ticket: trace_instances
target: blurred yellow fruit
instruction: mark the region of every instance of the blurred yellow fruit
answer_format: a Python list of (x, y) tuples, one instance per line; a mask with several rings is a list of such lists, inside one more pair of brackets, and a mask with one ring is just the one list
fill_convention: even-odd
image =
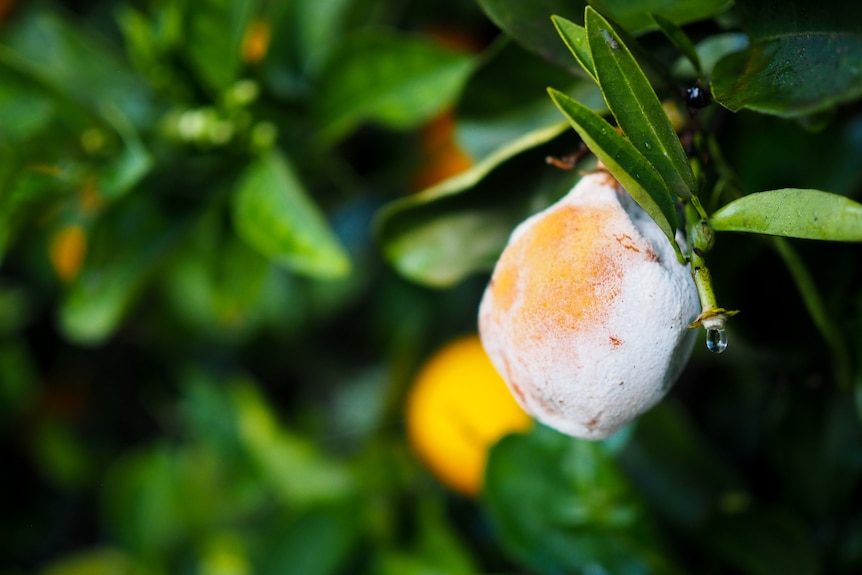
[(76, 277), (79, 272), (85, 256), (87, 243), (86, 235), (82, 227), (78, 225), (67, 225), (58, 230), (51, 239), (49, 250), (50, 259), (57, 276), (64, 281), (68, 281)]
[(558, 203), (530, 217), (516, 228), (498, 262), (479, 309), (479, 329), (485, 349), (521, 405), (539, 421), (566, 434), (589, 439), (605, 439), (657, 403), (668, 392), (687, 362), (697, 333), (687, 327), (700, 311), (699, 297), (689, 267), (678, 262), (670, 240), (608, 172), (598, 171), (588, 174)]
[(531, 419), (516, 403), (483, 349), (478, 336), (472, 335), (452, 341), (436, 353), (423, 367), (415, 381), (407, 401), (406, 410), (407, 431), (413, 449), (437, 477), (448, 486), (465, 495), (474, 496), (480, 491), (488, 449), (505, 434), (525, 430), (531, 425)]

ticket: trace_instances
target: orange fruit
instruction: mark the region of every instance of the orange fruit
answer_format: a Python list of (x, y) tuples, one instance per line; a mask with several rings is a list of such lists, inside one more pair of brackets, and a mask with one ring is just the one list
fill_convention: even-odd
[(86, 234), (80, 225), (70, 224), (59, 229), (52, 237), (49, 248), (49, 254), (52, 265), (58, 277), (64, 281), (70, 281), (77, 276), (83, 263), (86, 252), (87, 244)]
[(406, 408), (406, 422), (408, 437), (413, 448), (419, 457), (444, 484), (465, 495), (473, 496), (480, 492), (488, 450), (503, 436), (509, 433), (526, 430), (531, 424), (531, 419), (517, 404), (483, 349), (479, 338), (474, 334), (450, 342), (432, 356), (422, 368), (415, 380), (407, 399)]
[(659, 401), (672, 386), (686, 363), (697, 333), (688, 327), (701, 310), (698, 295), (689, 267), (678, 262), (672, 245), (656, 223), (635, 203), (609, 173), (598, 171), (585, 175), (561, 201), (526, 220), (515, 229), (497, 264), (480, 306), (479, 329), (486, 352), (524, 409), (539, 421), (566, 434), (594, 440), (608, 437)]

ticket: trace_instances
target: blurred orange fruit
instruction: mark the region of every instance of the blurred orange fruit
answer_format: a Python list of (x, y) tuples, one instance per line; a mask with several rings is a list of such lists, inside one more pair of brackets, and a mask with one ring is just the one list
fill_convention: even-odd
[(465, 495), (473, 496), (480, 492), (488, 450), (505, 434), (529, 429), (532, 420), (517, 404), (483, 349), (477, 335), (470, 335), (450, 342), (432, 356), (421, 369), (408, 396), (406, 407), (406, 419), (408, 436), (415, 453), (444, 484)]
[(467, 170), (473, 165), (472, 159), (458, 144), (455, 138), (455, 119), (452, 109), (443, 112), (424, 125), (419, 131), (420, 147), (423, 158), (419, 171), (415, 175), (412, 183), (412, 187), (416, 192)]
[(266, 21), (259, 19), (254, 19), (248, 26), (245, 32), (242, 45), (242, 58), (244, 62), (253, 64), (261, 61), (265, 56), (269, 47), (270, 37), (270, 27)]
[(57, 275), (61, 280), (66, 281), (73, 279), (78, 275), (86, 253), (87, 241), (84, 229), (80, 225), (71, 224), (60, 228), (52, 237), (49, 248), (49, 254), (52, 265)]

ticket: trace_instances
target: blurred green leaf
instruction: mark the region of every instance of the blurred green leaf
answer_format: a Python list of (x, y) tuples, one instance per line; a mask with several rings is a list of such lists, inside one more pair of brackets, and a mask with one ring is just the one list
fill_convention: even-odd
[(40, 575), (145, 575), (151, 572), (138, 565), (125, 551), (111, 549), (98, 549), (65, 556), (39, 571)]
[(336, 506), (328, 505), (314, 507), (309, 509), (267, 533), (262, 539), (256, 554), (258, 566), (253, 572), (262, 575), (329, 575), (339, 572), (357, 540), (357, 524), (353, 506), (347, 505)]
[(550, 88), (549, 93), (554, 102), (567, 118), (589, 148), (632, 197), (659, 226), (678, 251), (675, 237), (677, 222), (676, 208), (671, 193), (662, 177), (643, 155), (623, 136), (618, 133), (606, 120), (563, 93)]
[(553, 15), (557, 15), (578, 25), (584, 24), (584, 9), (590, 5), (616, 22), (631, 33), (639, 33), (656, 27), (655, 22), (650, 18), (650, 14), (657, 14), (676, 24), (683, 24), (707, 18), (720, 13), (733, 4), (730, 0), (693, 0), (669, 2), (665, 0), (597, 0), (590, 2), (579, 0), (546, 0), (527, 2), (516, 0), (479, 0), (479, 4), (491, 20), (508, 35), (530, 50), (563, 67), (580, 74), (578, 69), (571, 66), (568, 52), (555, 41), (555, 37), (549, 18)]
[(698, 53), (694, 44), (685, 32), (677, 25), (668, 19), (657, 14), (651, 14), (652, 17), (663, 33), (671, 42), (690, 62), (699, 76), (703, 71)]
[(337, 53), (332, 55), (329, 66), (323, 72), (315, 101), (316, 116), (321, 126), (321, 139), (328, 143), (337, 141), (347, 135), (362, 122), (371, 121), (393, 128), (404, 129), (418, 125), (453, 103), (476, 64), (476, 58), (441, 46), (429, 40), (380, 31), (357, 35), (345, 42)]
[(638, 419), (631, 439), (620, 452), (619, 463), (655, 511), (687, 532), (696, 532), (718, 511), (739, 511), (749, 505), (751, 497), (743, 480), (731, 463), (697, 429), (678, 405), (665, 401)]
[(431, 497), (424, 497), (419, 503), (417, 518), (418, 524), (415, 539), (409, 550), (386, 550), (378, 557), (374, 572), (383, 575), (444, 575), (449, 574), (470, 575), (479, 573), (475, 562), (447, 519), (444, 506), (441, 501)]
[[(736, 31), (708, 36), (696, 44), (696, 52), (701, 65), (703, 77), (710, 77), (717, 62), (729, 54), (743, 50), (749, 45), (749, 38), (744, 34)], [(689, 58), (682, 57), (673, 65), (673, 72), (675, 76), (696, 77), (701, 77)]]
[(177, 314), (195, 330), (200, 330), (217, 340), (238, 341), (258, 328), (272, 310), (272, 303), (266, 286), (273, 281), (274, 268), (269, 261), (244, 243), (223, 224), (221, 211), (214, 210), (204, 215), (192, 230), (189, 243), (178, 251), (164, 277), (169, 299)]
[(608, 106), (629, 141), (652, 165), (661, 176), (669, 189), (678, 196), (688, 199), (696, 189), (696, 182), (679, 139), (648, 80), (631, 53), (609, 23), (591, 8), (587, 8), (585, 17), (587, 34), (597, 76)]
[(546, 96), (545, 88), (549, 85), (565, 86), (568, 92), (593, 110), (605, 110), (605, 103), (598, 86), (588, 79), (574, 76), (529, 52), (504, 37), (483, 53), (480, 67), (471, 76), (459, 100), (456, 110), (456, 141), (476, 163), (529, 133), (547, 127), (559, 124), (559, 112)]
[(112, 107), (104, 110), (105, 115), (122, 139), (123, 150), (117, 157), (101, 170), (98, 188), (107, 199), (115, 199), (128, 191), (140, 182), (151, 169), (153, 162), (134, 127), (118, 108)]
[[(4, 430), (9, 423), (13, 421), (19, 416), (30, 406), (37, 395), (37, 371), (36, 364), (25, 346), (19, 343), (0, 344), (0, 430)], [(4, 306), (0, 300), (0, 311)]]
[(484, 499), (493, 522), (507, 551), (521, 562), (542, 573), (564, 573), (597, 570), (608, 574), (675, 573), (676, 569), (652, 533), (651, 519), (641, 501), (600, 443), (574, 439), (539, 426), (528, 435), (512, 435), (505, 437), (492, 448), (486, 470)]
[(703, 540), (712, 553), (726, 562), (743, 575), (771, 575), (777, 573), (792, 573), (800, 575), (816, 575), (822, 572), (816, 553), (812, 536), (801, 521), (790, 513), (779, 510), (769, 511), (754, 511), (718, 518), (703, 535)]
[(0, 142), (17, 143), (32, 137), (46, 126), (51, 119), (55, 109), (55, 105), (45, 92), (32, 85), (33, 83), (7, 69), (0, 67)]
[(563, 171), (544, 165), (544, 156), (566, 144), (548, 145), (565, 130), (565, 124), (559, 124), (532, 132), (494, 153), (468, 171), (415, 195), (395, 201), (382, 208), (378, 216), (377, 231), (385, 256), (400, 273), (415, 281), (437, 287), (451, 286), (473, 272), (491, 269), (514, 227), (527, 216), (548, 204), (570, 188), (575, 178)]
[(843, 196), (818, 190), (787, 188), (750, 194), (731, 202), (720, 209), (710, 218), (710, 226), (717, 231), (745, 232), (790, 237), (838, 241), (862, 242), (862, 205)]
[(198, 0), (192, 4), (187, 5), (191, 8), (186, 15), (186, 20), (188, 39), (184, 44), (189, 58), (197, 74), (205, 86), (217, 94), (223, 92), (237, 79), (241, 62), (241, 48), (245, 32), (257, 2), (253, 0)]
[(238, 235), (251, 247), (276, 262), (305, 275), (322, 278), (344, 277), (350, 271), (350, 260), (317, 206), (310, 200), (301, 182), (286, 158), (275, 150), (262, 156), (247, 167), (236, 189), (233, 204), (233, 220)]
[(583, 73), (578, 68), (571, 65), (571, 55), (558, 40), (550, 19), (553, 14), (581, 23), (586, 2), (581, 0), (545, 0), (526, 2), (515, 0), (479, 0), (479, 4), (490, 19), (509, 36), (529, 50), (558, 65), (575, 73)]
[(140, 291), (156, 270), (157, 266), (175, 244), (185, 224), (181, 221), (167, 224), (148, 198), (142, 197), (119, 205), (104, 214), (88, 238), (87, 258), (80, 274), (71, 286), (59, 310), (59, 324), (66, 338), (81, 344), (95, 345), (102, 342), (116, 330), (135, 301)]
[(147, 556), (162, 555), (185, 534), (186, 525), (182, 518), (189, 502), (183, 500), (179, 487), (177, 459), (168, 447), (160, 446), (148, 450), (129, 454), (113, 466), (106, 477), (103, 493), (103, 508), (109, 527), (125, 547)]
[(584, 27), (564, 18), (555, 15), (551, 17), (558, 33), (575, 58), (584, 70), (594, 81), (598, 82), (593, 59), (586, 30)]
[(37, 463), (46, 477), (57, 485), (64, 488), (73, 489), (82, 487), (94, 471), (90, 455), (81, 441), (69, 426), (58, 420), (44, 421), (34, 433), (34, 455), (37, 459)]
[(0, 66), (8, 67), (27, 75), (51, 90), (60, 98), (71, 100), (91, 113), (99, 115), (112, 106), (117, 107), (135, 126), (143, 126), (153, 119), (154, 106), (147, 85), (126, 68), (124, 63), (115, 56), (116, 50), (95, 40), (94, 35), (86, 34), (76, 25), (51, 12), (37, 12), (27, 15), (3, 37), (0, 49)]
[(730, 0), (677, 0), (673, 1), (661, 0), (594, 0), (589, 3), (597, 11), (606, 15), (629, 32), (636, 33), (656, 28), (656, 24), (650, 15), (658, 15), (678, 25), (699, 21), (722, 13), (734, 3)]
[(347, 499), (353, 490), (352, 478), (346, 468), (334, 460), (328, 459), (307, 440), (297, 435), (281, 429), (265, 400), (251, 384), (246, 383), (235, 386), (232, 393), (241, 443), (257, 466), (270, 487), (286, 505), (303, 506)]

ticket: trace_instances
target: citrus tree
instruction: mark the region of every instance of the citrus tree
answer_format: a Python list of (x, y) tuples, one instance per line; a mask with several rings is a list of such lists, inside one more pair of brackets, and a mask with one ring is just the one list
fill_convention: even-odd
[[(458, 573), (857, 573), (862, 565), (862, 426), (862, 298), (858, 243), (862, 238), (862, 11), (856, 3), (608, 0), (394, 2), (389, 0), (12, 1), (0, 2), (0, 431), (7, 478), (0, 573), (403, 574)], [(516, 287), (556, 322), (607, 308), (639, 346), (604, 338), (615, 356), (583, 352), (582, 344), (541, 349), (523, 343), (547, 337), (548, 325), (500, 312)], [(548, 398), (582, 401), (569, 377), (614, 408), (631, 401), (607, 426), (548, 404)], [(652, 305), (648, 267), (629, 257), (633, 249), (672, 274), (682, 296)], [(596, 257), (629, 279), (624, 309), (598, 296)], [(607, 379), (612, 364), (643, 380), (648, 398)], [(613, 222), (595, 216), (598, 196), (618, 202)], [(657, 330), (677, 303), (672, 337)], [(573, 197), (581, 216), (556, 217)]]

